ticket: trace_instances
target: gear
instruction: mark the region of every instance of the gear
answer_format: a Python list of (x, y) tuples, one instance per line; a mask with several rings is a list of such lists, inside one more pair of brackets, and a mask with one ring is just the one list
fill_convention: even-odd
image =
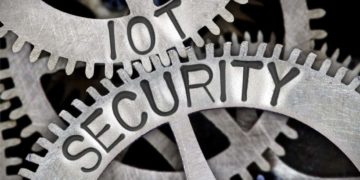
[(32, 64), (27, 60), (30, 52), (30, 46), (25, 46), (23, 50), (18, 53), (13, 53), (11, 50), (11, 46), (14, 42), (16, 38), (13, 34), (9, 33), (5, 38), (7, 45), (5, 49), (0, 50), (0, 57), (5, 57), (1, 59), (2, 63), (8, 62), (9, 68), (0, 70), (0, 81), (11, 77), (15, 86), (9, 89), (5, 89), (1, 94), (0, 99), (7, 102), (6, 108), (1, 108), (4, 110), (9, 108), (10, 106), (9, 100), (17, 96), (20, 100), (22, 105), (18, 108), (11, 111), (10, 116), (10, 120), (16, 120), (25, 115), (27, 115), (33, 123), (21, 132), (21, 137), (28, 137), (38, 131), (42, 136), (51, 137), (50, 133), (47, 129), (47, 124), (54, 123), (63, 126), (59, 117), (52, 107), (46, 96), (41, 84), (40, 79), (42, 75), (56, 71), (65, 68), (64, 64), (60, 64), (57, 68), (52, 71), (47, 70), (46, 65), (46, 61), (43, 59), (36, 63)]
[[(295, 63), (299, 61), (300, 50), (295, 49), (287, 61), (278, 60), (281, 53), (281, 46), (277, 45), (271, 57), (262, 57), (266, 49), (265, 43), (260, 45), (255, 56), (247, 56), (247, 43), (243, 42), (238, 56), (230, 56), (230, 44), (224, 45), (224, 55), (220, 57), (213, 57), (214, 50), (212, 45), (206, 45), (206, 60), (198, 60), (192, 50), (188, 51), (189, 61), (181, 63), (175, 51), (169, 51), (172, 66), (164, 68), (156, 57), (151, 58), (155, 69), (152, 73), (147, 73), (138, 62), (133, 64), (139, 74), (139, 78), (131, 79), (125, 71), (121, 69), (117, 72), (125, 84), (117, 88), (109, 81), (105, 79), (100, 82), (110, 91), (105, 95), (101, 95), (93, 88), (88, 89), (89, 94), (97, 101), (89, 106), (76, 99), (72, 104), (82, 112), (81, 116), (75, 117), (65, 111), (60, 114), (70, 125), (65, 131), (55, 125), (49, 125), (50, 130), (59, 137), (53, 144), (42, 137), (38, 143), (50, 152), (43, 158), (36, 155), (29, 155), (27, 159), (40, 165), (35, 173), (25, 169), (20, 170), (20, 175), (30, 178), (60, 177), (64, 179), (69, 179), (74, 177), (91, 178), (97, 178), (113, 158), (133, 141), (148, 131), (168, 121), (177, 140), (186, 175), (189, 179), (202, 177), (209, 180), (214, 177), (199, 148), (189, 123), (187, 115), (193, 112), (208, 109), (231, 107), (254, 107), (283, 114), (294, 118), (308, 125), (324, 135), (344, 152), (359, 170), (360, 164), (358, 150), (359, 124), (356, 118), (359, 112), (351, 107), (358, 107), (359, 99), (360, 83), (358, 78), (353, 79), (351, 83), (347, 85), (341, 82), (348, 70), (342, 67), (333, 76), (327, 76), (331, 61), (326, 59), (319, 70), (310, 69), (317, 55), (310, 54), (303, 65)], [(244, 63), (257, 62), (254, 70), (248, 74), (237, 70), (235, 61)], [(251, 93), (245, 95), (242, 87), (247, 87)], [(130, 117), (142, 120), (123, 121)], [(246, 80), (241, 83), (238, 77), (242, 77)], [(129, 108), (136, 103), (137, 109)], [(241, 86), (243, 82), (248, 82), (246, 86)], [(149, 84), (159, 86), (149, 88)], [(195, 73), (189, 77), (189, 72)], [(200, 76), (196, 73), (206, 73)], [(250, 80), (256, 78), (256, 82)], [(325, 111), (327, 116), (322, 115)]]
[(283, 14), (284, 21), (285, 35), (284, 41), (285, 47), (286, 52), (290, 52), (294, 48), (299, 48), (308, 51), (312, 51), (314, 48), (314, 40), (322, 39), (326, 37), (327, 35), (326, 31), (322, 30), (312, 30), (310, 27), (310, 21), (322, 18), (325, 14), (325, 10), (321, 9), (315, 9), (309, 10), (307, 4), (306, 0), (280, 0)]
[[(21, 0), (3, 0), (0, 4), (0, 21), (3, 25), (0, 28), (0, 35), (4, 35), (9, 31), (13, 31), (18, 37), (12, 48), (16, 53), (22, 48), (26, 41), (34, 45), (30, 57), (31, 62), (36, 61), (43, 50), (51, 54), (48, 65), (50, 69), (54, 68), (58, 61), (59, 57), (67, 58), (67, 74), (72, 73), (78, 61), (86, 62), (86, 73), (87, 77), (93, 77), (94, 65), (98, 63), (104, 64), (106, 77), (113, 77), (113, 63), (123, 63), (124, 68), (132, 75), (131, 61), (140, 59), (145, 67), (146, 71), (151, 71), (152, 67), (149, 58), (152, 55), (160, 55), (163, 65), (169, 65), (169, 60), (164, 52), (169, 49), (176, 47), (180, 54), (185, 55), (183, 40), (190, 38), (199, 46), (203, 45), (204, 41), (198, 33), (198, 30), (205, 26), (214, 34), (219, 34), (221, 29), (213, 22), (213, 18), (218, 15), (222, 16), (226, 21), (233, 21), (234, 17), (225, 7), (229, 1), (212, 0), (211, 2), (188, 1), (174, 0), (160, 7), (156, 7), (152, 1), (135, 1), (137, 0), (127, 1), (130, 11), (129, 15), (125, 17), (113, 19), (96, 20), (77, 17), (56, 10), (42, 1), (30, 0), (25, 1)], [(246, 3), (246, 0), (234, 0), (239, 3)]]

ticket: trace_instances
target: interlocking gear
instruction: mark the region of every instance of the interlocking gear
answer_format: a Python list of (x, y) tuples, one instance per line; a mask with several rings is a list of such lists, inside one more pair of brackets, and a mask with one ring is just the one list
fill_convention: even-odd
[[(67, 58), (66, 72), (70, 74), (74, 71), (77, 61), (86, 62), (86, 72), (87, 77), (93, 77), (94, 65), (99, 63), (105, 65), (105, 70), (106, 77), (113, 77), (113, 63), (122, 63), (127, 72), (132, 74), (131, 62), (140, 59), (146, 71), (150, 72), (152, 68), (149, 58), (152, 55), (159, 55), (164, 65), (169, 65), (170, 62), (166, 55), (166, 50), (175, 47), (181, 55), (185, 55), (185, 47), (183, 44), (183, 40), (191, 38), (197, 46), (202, 46), (205, 42), (197, 32), (205, 26), (214, 34), (220, 34), (220, 28), (213, 22), (213, 18), (219, 15), (229, 22), (233, 21), (234, 17), (225, 7), (230, 0), (212, 0), (205, 3), (199, 1), (183, 0), (174, 0), (157, 8), (152, 1), (135, 0), (127, 1), (130, 10), (130, 14), (124, 17), (112, 19), (88, 19), (78, 17), (61, 12), (53, 8), (44, 2), (39, 0), (3, 0), (0, 4), (0, 21), (3, 25), (0, 28), (0, 37), (5, 35), (9, 30), (19, 36), (13, 46), (13, 51), (18, 52), (27, 41), (34, 46), (30, 56), (30, 61), (36, 61), (42, 51), (46, 51), (51, 54), (48, 65), (51, 70), (55, 67), (60, 57)], [(239, 3), (246, 3), (248, 0), (234, 0)]]
[(274, 49), (272, 57), (263, 57), (266, 48), (265, 44), (260, 45), (255, 56), (247, 56), (248, 45), (244, 41), (238, 55), (234, 56), (230, 55), (230, 44), (224, 45), (224, 55), (220, 57), (213, 57), (214, 50), (212, 45), (206, 45), (206, 60), (198, 60), (192, 50), (188, 50), (189, 62), (181, 62), (175, 51), (168, 51), (172, 65), (165, 68), (155, 56), (151, 59), (156, 70), (148, 74), (140, 63), (134, 63), (134, 67), (139, 74), (138, 78), (133, 79), (122, 69), (117, 72), (125, 84), (115, 87), (107, 78), (101, 81), (105, 88), (109, 90), (109, 94), (101, 95), (93, 88), (88, 88), (88, 92), (96, 101), (93, 105), (87, 105), (78, 100), (73, 101), (73, 105), (82, 112), (80, 116), (74, 117), (65, 110), (60, 114), (70, 125), (65, 131), (55, 125), (49, 125), (50, 130), (59, 137), (53, 144), (43, 138), (37, 142), (50, 152), (43, 158), (36, 155), (29, 155), (27, 159), (40, 165), (35, 174), (23, 168), (20, 173), (25, 177), (34, 178), (58, 177), (69, 179), (74, 177), (89, 178), (97, 178), (114, 157), (136, 139), (155, 127), (168, 122), (175, 136), (179, 148), (187, 178), (191, 179), (201, 177), (205, 179), (213, 179), (214, 175), (205, 160), (198, 145), (187, 116), (190, 113), (207, 109), (230, 107), (244, 107), (257, 108), (280, 113), (299, 120), (313, 128), (325, 136), (338, 147), (354, 164), (359, 170), (360, 166), (358, 149), (359, 129), (359, 123), (356, 119), (359, 111), (352, 109), (359, 106), (360, 82), (358, 78), (353, 79), (350, 84), (346, 85), (342, 81), (348, 70), (342, 67), (334, 74), (329, 74), (330, 60), (324, 61), (320, 69), (316, 70), (311, 68), (316, 58), (315, 54), (308, 55), (304, 64), (297, 64), (304, 59), (299, 59), (300, 51), (295, 48), (287, 61), (278, 60), (282, 49), (278, 44)]

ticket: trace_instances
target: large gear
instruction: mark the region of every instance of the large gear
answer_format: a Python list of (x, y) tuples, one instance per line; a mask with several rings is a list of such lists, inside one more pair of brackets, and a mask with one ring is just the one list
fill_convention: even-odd
[[(0, 4), (0, 35), (3, 36), (10, 30), (19, 36), (13, 46), (13, 50), (16, 52), (20, 50), (27, 41), (34, 46), (30, 55), (30, 61), (36, 61), (42, 51), (46, 51), (50, 53), (49, 64), (49, 68), (53, 69), (57, 63), (60, 57), (67, 58), (67, 73), (70, 74), (74, 71), (77, 61), (86, 62), (86, 73), (87, 77), (93, 77), (94, 65), (98, 63), (104, 64), (106, 69), (105, 73), (108, 78), (113, 77), (113, 63), (122, 63), (124, 67), (130, 74), (132, 73), (131, 62), (135, 60), (141, 60), (146, 70), (151, 71), (151, 64), (149, 58), (152, 55), (160, 55), (163, 64), (168, 65), (169, 61), (164, 51), (176, 47), (180, 54), (185, 55), (184, 50), (183, 40), (190, 38), (199, 46), (203, 45), (204, 41), (198, 33), (199, 30), (205, 26), (214, 34), (219, 34), (221, 29), (212, 21), (218, 14), (227, 21), (233, 21), (234, 17), (225, 7), (229, 1), (211, 0), (213, 1), (205, 3), (198, 1), (187, 1), (174, 0), (157, 8), (151, 0), (139, 1), (133, 0), (127, 2), (130, 10), (130, 14), (124, 17), (112, 19), (97, 20), (78, 17), (64, 13), (53, 8), (44, 2), (39, 0), (3, 0)], [(246, 3), (246, 0), (234, 0), (239, 3)]]
[[(341, 82), (347, 72), (346, 68), (341, 68), (332, 76), (327, 75), (331, 63), (330, 59), (325, 61), (319, 70), (311, 69), (315, 58), (315, 54), (310, 54), (303, 65), (297, 63), (300, 54), (300, 50), (294, 50), (287, 61), (278, 60), (282, 50), (280, 46), (275, 47), (272, 57), (262, 57), (266, 49), (266, 44), (261, 44), (255, 56), (247, 56), (247, 45), (244, 41), (241, 46), (239, 56), (230, 56), (230, 44), (225, 44), (223, 57), (213, 57), (214, 48), (210, 45), (207, 46), (206, 60), (197, 60), (193, 51), (189, 50), (189, 62), (181, 63), (175, 51), (169, 51), (172, 62), (171, 67), (163, 67), (158, 58), (151, 58), (156, 70), (148, 74), (138, 62), (133, 65), (139, 74), (139, 78), (131, 79), (124, 70), (118, 70), (119, 75), (125, 84), (117, 88), (109, 81), (105, 79), (101, 82), (110, 92), (105, 95), (101, 95), (93, 88), (88, 89), (89, 94), (97, 101), (90, 106), (86, 105), (77, 100), (72, 104), (83, 113), (78, 117), (74, 117), (65, 111), (60, 114), (70, 125), (65, 131), (55, 125), (49, 125), (50, 130), (59, 137), (55, 142), (51, 143), (43, 138), (37, 142), (50, 152), (43, 158), (36, 155), (29, 155), (27, 159), (40, 165), (36, 173), (23, 169), (19, 173), (30, 178), (60, 177), (65, 178), (79, 177), (88, 178), (96, 178), (117, 154), (137, 138), (153, 128), (169, 121), (177, 141), (187, 177), (200, 174), (204, 177), (209, 178), (213, 177), (212, 173), (204, 159), (194, 138), (192, 130), (186, 116), (191, 112), (222, 107), (254, 107), (284, 114), (297, 119), (313, 128), (327, 137), (345, 153), (359, 170), (360, 166), (357, 141), (359, 137), (357, 117), (358, 111), (351, 108), (357, 106), (359, 95), (359, 79), (355, 78), (350, 84), (346, 85)], [(141, 122), (126, 122), (120, 117), (139, 117), (135, 109), (123, 109), (120, 114), (116, 110), (120, 101), (127, 98), (131, 100), (142, 99), (141, 103), (136, 103), (138, 110), (143, 110)], [(258, 68), (257, 72), (245, 73), (245, 81), (241, 82), (238, 77), (243, 77), (241, 72), (234, 67), (229, 69), (230, 63), (238, 60), (244, 63), (257, 62), (264, 65)], [(207, 76), (182, 76), (184, 71), (188, 72), (199, 71), (207, 72)], [(243, 82), (248, 82), (247, 88), (251, 90), (249, 94), (239, 93)], [(73, 142), (78, 141), (82, 142), (86, 139), (85, 144), (92, 147), (82, 151), (81, 145)], [(107, 123), (105, 127), (95, 118), (105, 115)], [(189, 96), (189, 88), (200, 88), (206, 91), (192, 91), (193, 95)], [(111, 142), (102, 138), (103, 135), (112, 137)], [(144, 118), (157, 119), (146, 124)], [(327, 112), (330, 118), (326, 119), (322, 112)], [(149, 89), (148, 84), (155, 84), (159, 85)], [(114, 108), (116, 116), (112, 115), (112, 101)], [(169, 106), (173, 108), (165, 113), (161, 109), (169, 109)], [(189, 81), (198, 83), (192, 87)], [(249, 76), (257, 81), (248, 81)], [(155, 92), (155, 103), (151, 93)], [(181, 97), (173, 99), (175, 93)], [(106, 146), (117, 140), (113, 146)], [(84, 157), (89, 151), (93, 154)], [(120, 128), (115, 131), (110, 127)], [(277, 76), (280, 71), (282, 79)], [(129, 97), (128, 93), (137, 95)], [(160, 109), (156, 105), (160, 101)], [(269, 84), (274, 79), (275, 84)], [(226, 68), (222, 70), (222, 63)], [(263, 80), (261, 84), (255, 83)], [(140, 89), (145, 90), (143, 94)], [(237, 78), (233, 78), (236, 73)], [(215, 94), (215, 98), (210, 94)], [(336, 127), (341, 124), (341, 128)], [(100, 161), (98, 157), (103, 157)], [(93, 161), (95, 157), (98, 161)]]

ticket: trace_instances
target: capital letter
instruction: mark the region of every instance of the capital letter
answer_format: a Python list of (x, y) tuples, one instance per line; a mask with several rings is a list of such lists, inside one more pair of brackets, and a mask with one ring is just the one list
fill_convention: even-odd
[(164, 74), (164, 78), (169, 89), (171, 93), (174, 100), (174, 104), (172, 108), (172, 109), (167, 112), (161, 111), (157, 106), (154, 99), (149, 83), (147, 80), (142, 80), (140, 84), (142, 89), (146, 96), (149, 102), (151, 107), (154, 111), (156, 113), (162, 116), (167, 116), (173, 114), (178, 109), (179, 101), (174, 85), (172, 81), (171, 75), (169, 72), (165, 72)]
[(172, 10), (173, 9), (181, 5), (181, 0), (173, 0), (173, 1), (169, 3), (163, 7), (155, 11), (154, 15), (155, 17), (159, 17), (161, 15), (165, 13), (167, 13), (167, 14), (174, 25), (181, 38), (184, 39), (186, 37), (185, 34), (181, 28)]
[(248, 86), (249, 76), (250, 68), (255, 69), (260, 69), (263, 67), (263, 63), (260, 61), (247, 61), (233, 60), (231, 63), (232, 66), (237, 67), (243, 67), (243, 82), (242, 97), (242, 101), (247, 101), (247, 94)]
[[(129, 22), (127, 28), (127, 33), (129, 42), (132, 49), (137, 53), (141, 55), (147, 54), (148, 53), (154, 48), (155, 44), (155, 35), (153, 27), (148, 19), (147, 19), (144, 17), (139, 16), (132, 18)], [(150, 37), (150, 44), (149, 48), (143, 51), (138, 50), (135, 46), (132, 36), (132, 31), (131, 31), (134, 25), (138, 23), (141, 23), (145, 25), (147, 27)]]
[(298, 75), (299, 75), (300, 71), (298, 68), (294, 67), (285, 75), (283, 79), (280, 80), (278, 76), (277, 70), (275, 65), (276, 64), (272, 62), (268, 64), (268, 68), (269, 70), (275, 85), (275, 89), (271, 100), (271, 104), (272, 106), (276, 106), (280, 91), (280, 89), (292, 80)]
[(120, 115), (118, 108), (118, 106), (117, 108), (119, 102), (124, 99), (128, 99), (133, 101), (135, 100), (137, 96), (135, 93), (127, 91), (123, 91), (116, 95), (113, 101), (112, 106), (114, 114), (116, 118), (122, 126), (123, 127), (128, 130), (131, 131), (135, 131), (141, 129), (145, 124), (147, 120), (147, 114), (146, 112), (142, 112), (141, 115), (141, 119), (140, 123), (136, 126), (132, 126), (126, 123)]
[(69, 146), (75, 141), (80, 141), (81, 143), (84, 139), (85, 138), (79, 135), (74, 135), (69, 137), (65, 140), (65, 141), (62, 148), (63, 155), (68, 159), (73, 161), (79, 159), (87, 154), (92, 152), (96, 154), (98, 157), (96, 164), (93, 167), (89, 168), (82, 167), (81, 170), (84, 172), (91, 172), (98, 168), (100, 164), (102, 158), (101, 154), (97, 149), (93, 148), (87, 148), (75, 155), (70, 154), (68, 150)]

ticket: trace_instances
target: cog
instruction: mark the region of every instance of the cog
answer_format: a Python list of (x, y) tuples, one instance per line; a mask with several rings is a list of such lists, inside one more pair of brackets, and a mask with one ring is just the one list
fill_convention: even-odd
[[(60, 115), (71, 125), (65, 130), (50, 124), (49, 129), (59, 137), (54, 143), (42, 138), (37, 142), (50, 152), (44, 157), (29, 155), (27, 159), (40, 165), (35, 173), (25, 169), (20, 170), (21, 175), (30, 178), (60, 177), (66, 179), (74, 177), (91, 178), (97, 178), (116, 155), (140, 136), (164, 123), (169, 123), (176, 138), (184, 166), (186, 177), (190, 179), (201, 177), (212, 180), (214, 176), (203, 156), (192, 131), (187, 115), (193, 112), (209, 109), (232, 107), (244, 107), (257, 108), (280, 113), (299, 120), (313, 128), (325, 136), (343, 151), (358, 169), (360, 168), (358, 149), (359, 129), (359, 123), (356, 119), (360, 113), (351, 107), (357, 107), (359, 102), (360, 81), (356, 77), (348, 86), (341, 81), (349, 70), (345, 68), (340, 68), (333, 77), (327, 73), (331, 64), (331, 60), (325, 60), (319, 70), (311, 69), (316, 57), (315, 53), (308, 55), (304, 64), (298, 64), (301, 51), (294, 49), (287, 61), (278, 60), (282, 49), (278, 44), (274, 49), (272, 57), (263, 57), (267, 44), (260, 45), (255, 56), (249, 56), (247, 42), (242, 42), (239, 55), (230, 55), (231, 44), (224, 45), (224, 55), (220, 57), (213, 57), (214, 53), (213, 45), (206, 45), (206, 60), (198, 60), (193, 50), (188, 50), (188, 62), (181, 62), (175, 51), (168, 51), (172, 65), (167, 67), (163, 66), (158, 58), (153, 57), (152, 62), (156, 70), (148, 74), (140, 63), (133, 63), (140, 77), (132, 79), (123, 69), (117, 71), (124, 84), (116, 88), (108, 79), (100, 81), (109, 92), (105, 95), (101, 95), (93, 88), (88, 88), (88, 92), (96, 101), (93, 105), (87, 105), (78, 100), (73, 101), (73, 105), (82, 112), (80, 116), (74, 117), (65, 110)], [(239, 80), (243, 73), (229, 67), (231, 63), (238, 60), (249, 63), (258, 61), (264, 65), (259, 71), (250, 73), (250, 77), (257, 82), (248, 81), (249, 94), (239, 93), (242, 86)], [(185, 67), (196, 67), (193, 71), (207, 72), (209, 76), (183, 76)], [(189, 94), (190, 81), (202, 84), (201, 91), (193, 91), (191, 98)], [(276, 83), (270, 83), (275, 78), (286, 79), (286, 86), (277, 87)], [(221, 77), (226, 77), (226, 94), (225, 99), (223, 93), (223, 84), (219, 87)], [(224, 62), (227, 69), (226, 73), (221, 73), (221, 66)], [(127, 118), (132, 117), (133, 121), (124, 121), (123, 117)], [(127, 98), (126, 103), (116, 104)], [(137, 109), (130, 108), (135, 102)], [(130, 98), (127, 93), (135, 93)], [(333, 126), (341, 124), (343, 128)], [(175, 97), (175, 92), (181, 97)], [(322, 115), (325, 111), (327, 116)]]
[[(129, 15), (121, 18), (96, 20), (77, 17), (59, 11), (51, 7), (42, 1), (36, 0), (3, 0), (0, 4), (0, 37), (4, 35), (9, 31), (14, 32), (18, 37), (14, 44), (12, 49), (17, 53), (27, 41), (34, 46), (30, 55), (30, 61), (35, 62), (43, 51), (50, 52), (49, 63), (49, 69), (54, 69), (60, 57), (67, 59), (67, 73), (72, 74), (78, 61), (86, 62), (86, 76), (90, 78), (94, 72), (94, 65), (99, 63), (105, 65), (105, 73), (106, 77), (111, 78), (113, 74), (113, 64), (118, 63), (122, 63), (125, 69), (132, 75), (131, 61), (140, 59), (148, 73), (152, 69), (149, 57), (152, 55), (160, 55), (163, 65), (169, 65), (169, 61), (164, 50), (170, 49), (174, 47), (178, 50), (180, 54), (185, 55), (183, 40), (191, 38), (197, 46), (202, 46), (205, 42), (197, 32), (205, 26), (214, 34), (219, 34), (221, 29), (213, 22), (213, 18), (219, 15), (229, 22), (233, 21), (234, 17), (225, 7), (229, 1), (212, 0), (205, 3), (199, 1), (183, 0), (174, 0), (157, 8), (152, 1), (133, 0), (127, 2), (130, 11)], [(246, 3), (248, 0), (234, 0), (238, 3)]]

